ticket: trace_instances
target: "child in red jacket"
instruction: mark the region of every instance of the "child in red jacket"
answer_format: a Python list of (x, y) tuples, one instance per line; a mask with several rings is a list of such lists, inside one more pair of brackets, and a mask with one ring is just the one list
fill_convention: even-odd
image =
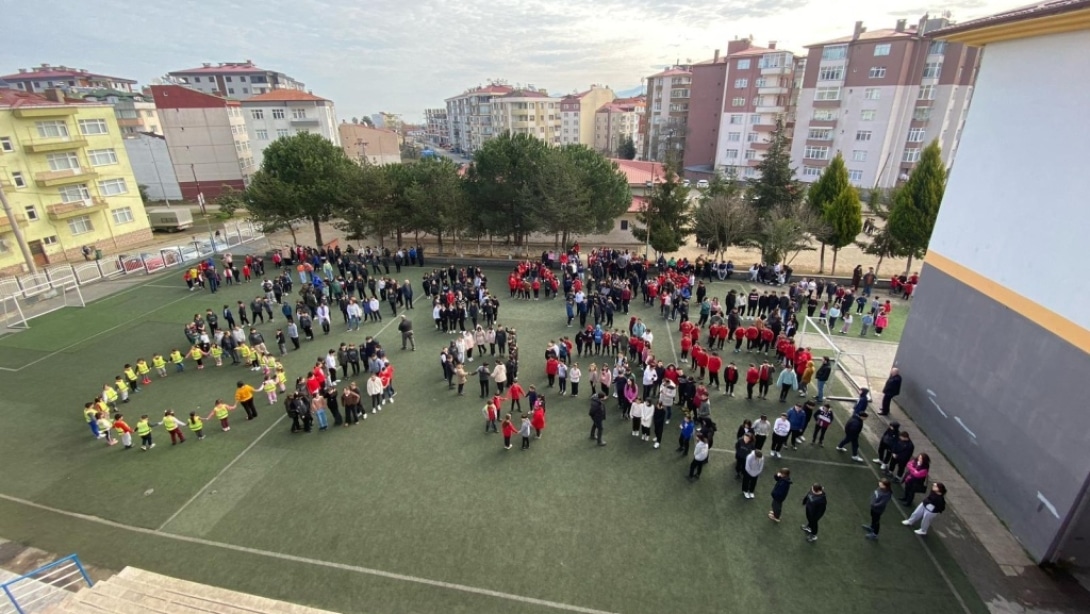
[(501, 431), (503, 435), (504, 443), (504, 448), (508, 450), (511, 449), (511, 438), (518, 430), (513, 423), (511, 418), (511, 414), (506, 414), (501, 425)]

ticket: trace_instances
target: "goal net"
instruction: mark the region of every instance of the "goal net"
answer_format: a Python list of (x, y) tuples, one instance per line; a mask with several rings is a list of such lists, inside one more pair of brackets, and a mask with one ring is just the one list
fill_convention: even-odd
[(78, 283), (74, 277), (58, 281), (48, 281), (43, 278), (32, 284), (23, 283), (19, 292), (0, 294), (0, 315), (5, 329), (28, 329), (30, 320), (67, 307), (85, 307), (86, 304)]
[[(843, 381), (855, 392), (864, 387), (869, 387), (869, 374), (866, 363), (865, 357), (861, 352), (847, 351), (839, 345), (831, 334), (828, 324), (825, 319), (806, 316), (801, 325), (800, 329), (796, 336), (796, 342), (801, 347), (809, 347), (815, 357), (830, 357), (834, 362), (834, 368), (843, 375)], [(835, 400), (854, 401), (855, 398), (828, 397)]]

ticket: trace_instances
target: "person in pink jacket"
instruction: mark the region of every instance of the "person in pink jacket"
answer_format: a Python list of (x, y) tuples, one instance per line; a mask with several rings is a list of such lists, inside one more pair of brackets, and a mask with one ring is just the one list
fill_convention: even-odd
[(929, 474), (930, 459), (926, 453), (921, 453), (914, 459), (909, 461), (906, 467), (905, 474), (903, 479), (904, 495), (900, 502), (907, 507), (911, 507), (916, 493), (926, 491), (926, 481)]
[(623, 414), (623, 418), (627, 419), (631, 417), (630, 412), (633, 403), (638, 396), (638, 389), (633, 379), (629, 377), (623, 391), (623, 398), (621, 401), (621, 407)]

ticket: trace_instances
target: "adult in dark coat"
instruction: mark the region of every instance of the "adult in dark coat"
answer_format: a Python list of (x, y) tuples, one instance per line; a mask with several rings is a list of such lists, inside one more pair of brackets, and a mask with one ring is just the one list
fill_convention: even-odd
[(603, 432), (603, 425), (606, 417), (605, 402), (606, 395), (603, 393), (599, 393), (591, 398), (589, 415), (592, 420), (592, 426), (590, 434), (590, 439), (596, 439), (598, 446), (604, 446), (607, 444), (602, 440)]
[(802, 530), (807, 533), (807, 541), (811, 543), (816, 542), (818, 537), (818, 525), (820, 520), (825, 514), (827, 507), (827, 500), (823, 487), (819, 484), (815, 483), (803, 499), (807, 524), (802, 525)]
[(902, 379), (899, 373), (899, 369), (895, 367), (891, 370), (890, 375), (885, 384), (882, 391), (883, 395), (880, 414), (884, 416), (889, 414), (890, 410), (890, 405), (893, 399), (900, 394)]
[(847, 451), (845, 446), (851, 443), (852, 449), (852, 459), (858, 462), (863, 462), (863, 458), (858, 455), (859, 447), (859, 439), (863, 426), (863, 422), (867, 416), (866, 412), (852, 415), (845, 425), (845, 436), (836, 448), (838, 451), (843, 452)]

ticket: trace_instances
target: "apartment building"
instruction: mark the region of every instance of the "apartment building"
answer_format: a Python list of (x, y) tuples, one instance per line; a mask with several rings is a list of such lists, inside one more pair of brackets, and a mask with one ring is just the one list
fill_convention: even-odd
[(249, 178), (256, 169), (241, 102), (201, 92), (179, 85), (152, 85), (151, 89), (162, 123), (171, 162), (183, 196), (188, 200), (196, 200), (202, 193), (204, 198), (210, 200), (216, 197), (227, 187), (244, 190)]
[(642, 95), (630, 98), (618, 99), (604, 105), (595, 112), (595, 120), (593, 148), (601, 153), (610, 157), (616, 157), (620, 146), (627, 138), (631, 138), (638, 149), (643, 140), (642, 127), (644, 114), (646, 106), (646, 100)]
[(853, 185), (888, 188), (906, 179), (928, 143), (938, 138), (947, 167), (952, 164), (971, 98), (981, 50), (963, 44), (935, 39), (929, 33), (950, 24), (946, 19), (929, 19), (926, 15), (913, 27), (904, 20), (897, 21), (894, 28), (868, 31), (858, 21), (852, 35), (807, 46), (807, 64), (798, 101), (796, 128), (791, 157), (803, 181), (814, 182), (838, 151), (843, 154)]
[(255, 170), (262, 166), (264, 149), (275, 140), (304, 132), (319, 134), (336, 145), (341, 145), (334, 105), (327, 99), (300, 90), (280, 89), (249, 97), (241, 103)]
[(114, 113), (111, 105), (52, 100), (30, 92), (0, 87), (0, 184), (14, 212), (14, 219), (0, 215), (0, 274), (24, 272), (26, 264), (14, 236), (14, 224), (18, 226), (37, 266), (69, 260), (82, 260), (81, 248), (88, 245), (110, 250), (122, 249), (151, 239), (151, 230)]
[(111, 89), (75, 89), (65, 91), (67, 96), (89, 102), (98, 102), (112, 105), (122, 134), (131, 135), (146, 133), (162, 134), (162, 129), (153, 98), (150, 94), (141, 92), (129, 92)]
[(0, 76), (0, 80), (10, 83), (13, 89), (27, 92), (40, 93), (53, 89), (87, 88), (116, 90), (131, 93), (137, 82), (133, 80), (94, 73), (86, 69), (73, 68), (62, 65), (53, 67), (45, 62), (37, 67), (27, 69), (22, 68), (13, 74)]
[(646, 96), (647, 104), (643, 149), (643, 154), (647, 159), (660, 162), (665, 161), (669, 151), (669, 157), (681, 160), (689, 132), (687, 124), (691, 93), (692, 71), (690, 66), (678, 65), (646, 78)]
[(341, 147), (349, 158), (361, 164), (369, 164), (378, 166), (390, 164), (396, 164), (402, 161), (400, 148), (401, 140), (397, 133), (389, 129), (372, 127), (362, 124), (343, 122), (338, 126), (339, 140)]
[(615, 94), (609, 87), (592, 84), (588, 90), (563, 97), (560, 102), (561, 131), (560, 136), (560, 144), (583, 144), (593, 148), (595, 137), (595, 117), (596, 111), (606, 104), (614, 100)]
[(493, 128), (492, 102), (495, 98), (511, 93), (514, 88), (502, 83), (492, 83), (487, 86), (474, 88), (445, 100), (447, 112), (448, 130), (451, 145), (455, 150), (471, 154), (481, 147), (484, 142), (493, 137), (496, 133)]
[(242, 62), (204, 63), (201, 67), (169, 72), (166, 77), (174, 84), (180, 84), (200, 92), (226, 98), (239, 100), (281, 89), (305, 91), (304, 84), (281, 72), (259, 68), (250, 59)]
[(685, 144), (683, 164), (686, 177), (692, 179), (709, 178), (716, 173), (741, 178), (755, 178), (758, 173), (756, 169), (769, 145), (769, 136), (778, 120), (790, 121), (793, 101), (795, 62), (794, 54), (777, 49), (775, 40), (764, 47), (754, 46), (749, 38), (728, 42), (727, 54), (722, 57), (717, 49), (712, 60), (693, 65), (688, 124), (689, 136)]
[(433, 108), (425, 110), (425, 137), (428, 143), (433, 146), (447, 146), (450, 142), (450, 135), (449, 130), (448, 117), (446, 108)]
[(560, 98), (551, 96), (543, 90), (527, 88), (516, 90), (494, 98), (491, 104), (492, 126), (496, 134), (507, 132), (514, 134), (527, 134), (552, 145), (561, 145), (561, 131)]

